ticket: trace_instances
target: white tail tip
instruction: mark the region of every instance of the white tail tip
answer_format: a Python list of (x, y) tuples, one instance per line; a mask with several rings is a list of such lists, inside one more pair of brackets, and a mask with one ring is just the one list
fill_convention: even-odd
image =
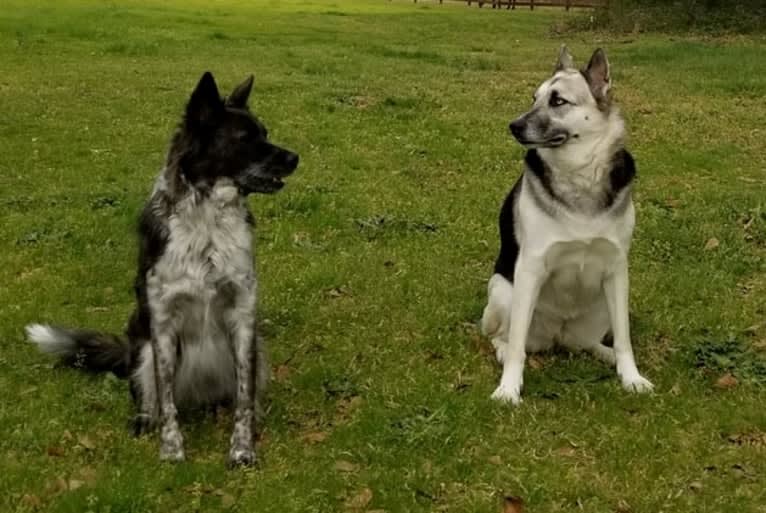
[(60, 331), (50, 326), (41, 324), (31, 324), (26, 327), (26, 334), (29, 340), (37, 345), (42, 352), (61, 356), (70, 354), (75, 351), (75, 341)]

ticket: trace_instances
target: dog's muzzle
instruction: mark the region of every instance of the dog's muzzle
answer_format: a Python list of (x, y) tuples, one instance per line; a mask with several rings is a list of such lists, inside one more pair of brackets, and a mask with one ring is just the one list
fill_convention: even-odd
[(293, 173), (297, 167), (299, 162), (299, 155), (288, 150), (281, 150), (265, 164), (254, 166), (243, 173), (236, 180), (241, 191), (246, 194), (257, 193), (273, 193), (278, 191), (284, 187), (283, 179)]
[(524, 146), (528, 148), (554, 148), (565, 144), (569, 138), (569, 134), (563, 130), (555, 130), (549, 131), (539, 138), (528, 137), (529, 127), (527, 116), (521, 116), (509, 124), (509, 130), (516, 140)]

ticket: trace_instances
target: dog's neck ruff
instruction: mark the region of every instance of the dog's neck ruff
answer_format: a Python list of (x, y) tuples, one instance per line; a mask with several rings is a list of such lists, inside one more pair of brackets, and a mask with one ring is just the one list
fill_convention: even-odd
[(234, 182), (228, 178), (220, 178), (212, 184), (205, 184), (201, 187), (192, 185), (177, 167), (166, 166), (156, 179), (152, 193), (153, 196), (159, 193), (168, 196), (177, 205), (182, 204), (193, 207), (200, 204), (205, 200), (211, 201), (219, 207), (238, 206), (244, 203), (245, 199)]
[(570, 210), (591, 213), (607, 210), (613, 207), (617, 199), (630, 185), (635, 177), (636, 171), (634, 160), (631, 154), (622, 147), (613, 153), (603, 167), (589, 176), (580, 174), (565, 174), (550, 167), (543, 159), (537, 150), (533, 149), (529, 150), (524, 158), (527, 169), (542, 187), (545, 193), (555, 202)]

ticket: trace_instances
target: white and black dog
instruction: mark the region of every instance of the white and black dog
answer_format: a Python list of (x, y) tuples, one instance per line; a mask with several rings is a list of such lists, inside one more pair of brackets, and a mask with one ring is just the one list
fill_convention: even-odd
[[(630, 190), (636, 172), (633, 158), (624, 147), (625, 131), (623, 119), (610, 98), (610, 68), (604, 50), (595, 50), (586, 69), (577, 70), (566, 47), (562, 46), (553, 76), (541, 84), (535, 92), (532, 108), (509, 125), (512, 135), (527, 148), (524, 172), (512, 189), (501, 210), (499, 222), (501, 247), (488, 288), (488, 303), (483, 313), (482, 329), (492, 340), (498, 360), (503, 366), (502, 379), (492, 398), (520, 404), (526, 353), (549, 349), (556, 343), (572, 350), (585, 350), (615, 366), (625, 389), (637, 392), (651, 392), (653, 385), (639, 374), (633, 355), (629, 327), (629, 305), (628, 255), (636, 217)], [(610, 337), (614, 347), (604, 344)]]
[(228, 461), (230, 465), (247, 465), (254, 462), (253, 425), (260, 413), (260, 399), (269, 374), (263, 342), (257, 334), (255, 320), (256, 286), (252, 248), (254, 219), (245, 200), (250, 193), (271, 193), (283, 188), (282, 179), (297, 169), (298, 155), (269, 142), (266, 129), (246, 106), (253, 83), (251, 76), (223, 100), (211, 73), (204, 74), (190, 97), (183, 119), (172, 140), (165, 165), (139, 220), (139, 255), (135, 289), (137, 306), (128, 323), (125, 337), (37, 324), (27, 326), (28, 337), (44, 352), (55, 354), (68, 364), (92, 371), (111, 371), (130, 380), (130, 387), (137, 409), (134, 426), (136, 435), (161, 425), (160, 459), (177, 461), (184, 458), (183, 440), (177, 420), (177, 408), (234, 401), (235, 421)]

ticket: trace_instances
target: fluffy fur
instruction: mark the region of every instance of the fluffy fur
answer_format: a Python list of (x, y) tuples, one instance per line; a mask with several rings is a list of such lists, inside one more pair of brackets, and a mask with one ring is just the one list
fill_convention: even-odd
[[(653, 385), (638, 373), (631, 346), (628, 313), (628, 254), (636, 217), (630, 191), (636, 168), (633, 159), (624, 148), (625, 130), (621, 115), (611, 101), (609, 64), (604, 51), (596, 49), (586, 69), (575, 70), (570, 53), (563, 46), (553, 76), (537, 88), (531, 110), (514, 120), (509, 127), (515, 138), (528, 149), (523, 173), (504, 203), (500, 216), (501, 249), (488, 288), (488, 302), (482, 318), (482, 329), (492, 340), (498, 360), (503, 366), (501, 382), (493, 394), (493, 398), (517, 404), (521, 402), (525, 353), (546, 350), (557, 344), (574, 351), (584, 350), (615, 366), (625, 388), (637, 392), (651, 391)], [(604, 343), (612, 339), (613, 347)]]
[(254, 220), (245, 198), (253, 192), (273, 193), (283, 186), (282, 178), (292, 173), (298, 164), (298, 155), (269, 143), (266, 129), (246, 107), (252, 86), (252, 76), (243, 82), (224, 101), (211, 74), (205, 73), (189, 99), (183, 121), (172, 140), (165, 165), (139, 220), (139, 257), (135, 288), (137, 306), (128, 323), (125, 337), (37, 324), (27, 326), (27, 337), (45, 352), (56, 355), (68, 364), (92, 371), (111, 371), (119, 376), (128, 377), (137, 412), (133, 424), (136, 435), (158, 426), (161, 430), (160, 459), (177, 461), (184, 458), (183, 438), (177, 422), (177, 408), (224, 402), (234, 402), (235, 420), (229, 455), (230, 465), (246, 465), (254, 462), (253, 425), (260, 410), (260, 400), (268, 375), (264, 344), (257, 334), (255, 318), (256, 286), (252, 249)]

